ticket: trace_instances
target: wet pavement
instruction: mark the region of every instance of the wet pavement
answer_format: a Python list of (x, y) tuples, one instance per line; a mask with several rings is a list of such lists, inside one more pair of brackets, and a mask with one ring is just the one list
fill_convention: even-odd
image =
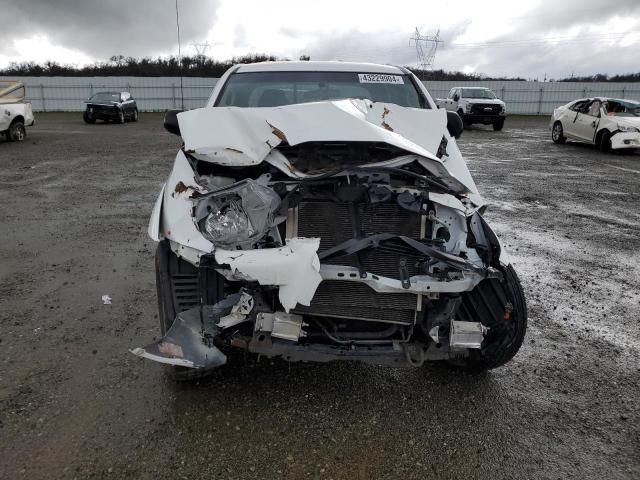
[[(327, 479), (356, 478), (630, 479), (640, 477), (640, 155), (604, 154), (582, 144), (551, 144), (546, 118), (510, 118), (501, 133), (482, 127), (466, 131), (459, 142), (480, 189), (490, 203), (486, 216), (506, 244), (523, 283), (530, 313), (528, 333), (520, 353), (505, 367), (476, 377), (435, 366), (406, 371), (358, 364), (292, 364), (240, 355), (204, 383), (176, 385), (165, 376), (161, 366), (135, 358), (126, 349), (146, 344), (158, 331), (153, 265), (154, 244), (145, 234), (152, 203), (170, 169), (179, 141), (162, 130), (160, 115), (146, 113), (138, 124), (84, 126), (79, 114), (41, 114), (24, 144), (0, 143), (0, 479), (134, 478), (138, 479), (299, 478)], [(101, 304), (104, 293), (113, 297), (112, 305)]]

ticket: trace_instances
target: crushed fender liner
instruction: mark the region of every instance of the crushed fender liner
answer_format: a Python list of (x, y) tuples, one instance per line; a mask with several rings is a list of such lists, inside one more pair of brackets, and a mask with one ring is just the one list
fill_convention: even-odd
[(204, 305), (192, 308), (178, 314), (171, 327), (161, 339), (143, 348), (136, 348), (129, 351), (135, 355), (161, 363), (192, 368), (212, 368), (226, 364), (227, 357), (214, 345), (214, 339), (219, 330), (216, 326), (222, 318), (231, 314), (233, 307), (240, 303), (243, 297), (241, 294), (233, 294), (214, 305)]

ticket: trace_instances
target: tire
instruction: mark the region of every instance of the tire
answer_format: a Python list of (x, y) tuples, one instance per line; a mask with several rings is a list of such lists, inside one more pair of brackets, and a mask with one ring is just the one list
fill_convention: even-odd
[(462, 120), (464, 129), (466, 129), (470, 128), (472, 124), (469, 121), (465, 116), (462, 110), (458, 110), (458, 114)]
[(553, 125), (552, 130), (552, 141), (557, 144), (564, 144), (566, 141), (566, 137), (564, 136), (563, 127), (560, 121), (556, 121)]
[(126, 123), (125, 122), (125, 116), (123, 110), (119, 110), (118, 116), (117, 123), (122, 124)]
[[(172, 274), (188, 272), (192, 273), (198, 270), (194, 266), (177, 257), (170, 247), (169, 242), (165, 240), (160, 242), (157, 247), (155, 258), (156, 282), (159, 315), (158, 315), (161, 335), (164, 336), (171, 326), (177, 314), (174, 298), (172, 283)], [(180, 381), (192, 381), (201, 379), (211, 375), (218, 369), (194, 369), (185, 367), (169, 365), (165, 365), (166, 372), (173, 380)]]
[(84, 112), (83, 117), (84, 122), (88, 124), (95, 124), (96, 120), (95, 117), (94, 117), (87, 112)]
[(8, 140), (14, 142), (23, 142), (26, 138), (26, 129), (22, 121), (17, 120), (12, 123), (9, 128), (6, 135)]
[(482, 323), (489, 328), (481, 349), (477, 350), (470, 350), (470, 356), (463, 358), (448, 361), (453, 367), (472, 372), (481, 372), (502, 366), (514, 357), (520, 348), (524, 340), (527, 324), (527, 311), (526, 302), (520, 281), (513, 267), (510, 265), (503, 269), (503, 278), (502, 282), (495, 280), (483, 280), (469, 295), (475, 294), (480, 303), (501, 306), (499, 310), (508, 311), (503, 305), (504, 299), (510, 307), (510, 312), (507, 320), (500, 316), (500, 312), (492, 318), (482, 318)]
[(136, 109), (134, 109), (133, 114), (131, 119), (133, 122), (137, 122), (138, 120), (138, 110)]
[(609, 152), (611, 149), (611, 134), (608, 130), (604, 130), (599, 137), (599, 141), (597, 145), (600, 151), (605, 152)]
[(504, 120), (501, 120), (497, 121), (492, 124), (493, 126), (493, 130), (496, 131), (501, 131), (503, 128), (504, 124)]

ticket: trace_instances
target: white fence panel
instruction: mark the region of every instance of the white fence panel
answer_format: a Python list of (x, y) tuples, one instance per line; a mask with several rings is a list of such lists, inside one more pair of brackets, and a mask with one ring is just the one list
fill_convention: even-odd
[[(136, 100), (141, 111), (164, 111), (170, 109), (180, 108), (182, 103), (179, 77), (132, 77), (128, 76), (100, 77), (46, 77), (0, 77), (0, 79), (15, 79), (23, 81), (27, 87), (27, 97), (32, 103), (35, 111), (80, 111), (84, 109), (83, 101), (95, 92), (107, 90), (130, 91)], [(640, 83), (539, 82), (516, 81), (424, 81), (433, 98), (444, 98), (453, 86), (482, 86), (490, 88), (507, 103), (507, 114), (530, 114), (541, 115), (550, 114), (556, 107), (578, 98), (596, 96), (626, 98), (640, 101)], [(184, 97), (184, 106), (188, 109), (200, 107), (204, 105), (217, 81), (217, 78), (197, 77), (184, 77), (182, 93)]]
[(452, 87), (463, 86), (487, 87), (493, 90), (499, 98), (505, 101), (507, 105), (507, 113), (544, 115), (552, 113), (554, 108), (579, 98), (600, 96), (607, 97), (625, 98), (640, 101), (640, 83), (586, 82), (544, 82), (509, 81), (424, 81), (433, 98), (445, 98)]
[[(23, 81), (27, 88), (27, 100), (31, 101), (34, 111), (84, 111), (84, 101), (94, 93), (101, 91), (129, 91), (137, 102), (140, 111), (164, 111), (181, 107), (182, 99), (179, 77), (134, 77), (122, 76), (100, 77), (0, 77), (0, 79), (13, 79)], [(195, 77), (184, 77), (182, 92), (185, 108), (190, 109), (200, 107), (204, 105), (217, 81), (215, 78)]]

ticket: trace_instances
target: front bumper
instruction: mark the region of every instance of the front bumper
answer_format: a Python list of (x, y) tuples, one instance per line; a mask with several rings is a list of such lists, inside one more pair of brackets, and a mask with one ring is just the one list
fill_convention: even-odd
[(615, 150), (622, 149), (631, 149), (640, 148), (640, 133), (636, 132), (618, 132), (611, 137), (611, 148)]
[(463, 114), (463, 121), (467, 123), (476, 124), (492, 124), (506, 119), (506, 114), (504, 112), (497, 114), (485, 114), (467, 113)]
[[(158, 341), (131, 352), (141, 357), (171, 365), (201, 369), (218, 367), (226, 362), (226, 356), (218, 347), (225, 345), (268, 357), (281, 357), (288, 361), (306, 361), (323, 362), (345, 360), (400, 367), (416, 367), (427, 361), (444, 360), (466, 355), (467, 349), (480, 349), (486, 331), (476, 319), (468, 316), (456, 317), (456, 321), (429, 329), (430, 342), (416, 342), (413, 332), (420, 329), (426, 314), (430, 325), (452, 318), (449, 310), (442, 315), (436, 312), (441, 304), (454, 307), (483, 281), (500, 282), (503, 274), (496, 269), (479, 267), (463, 259), (433, 250), (423, 252), (462, 271), (452, 275), (420, 274), (401, 279), (360, 271), (353, 266), (325, 263), (331, 259), (326, 250), (317, 254), (319, 239), (291, 238), (284, 247), (244, 250), (216, 250), (213, 254), (195, 250), (170, 240), (171, 251), (194, 265), (215, 270), (227, 284), (245, 286), (215, 305), (195, 305), (179, 313), (166, 335)], [(475, 213), (469, 225), (477, 241), (482, 243), (482, 219)], [(336, 252), (348, 247), (353, 251), (369, 248), (365, 240), (354, 243), (349, 241), (330, 250)], [(337, 286), (328, 299), (332, 308), (328, 312), (325, 289), (330, 284)], [(456, 215), (453, 210), (440, 205), (439, 215)], [(279, 295), (279, 303), (267, 300), (275, 288)], [(382, 247), (386, 236), (376, 235), (374, 245)], [(409, 319), (397, 314), (407, 307), (413, 312)], [(464, 331), (464, 338), (454, 332), (453, 323)], [(365, 323), (378, 326), (372, 329), (357, 329)], [(473, 311), (477, 302), (467, 304), (465, 312)], [(375, 315), (367, 318), (367, 308), (373, 308)], [(409, 306), (399, 296), (413, 298)], [(415, 248), (431, 249), (423, 244), (415, 244)], [(356, 341), (344, 339), (347, 334), (355, 336)], [(369, 291), (364, 303), (361, 290)], [(335, 330), (337, 324), (351, 326)], [(184, 278), (179, 287), (184, 290)], [(369, 299), (376, 305), (366, 304)]]
[(103, 109), (92, 107), (85, 109), (85, 114), (90, 118), (101, 120), (114, 120), (119, 118), (120, 110), (116, 108), (105, 108)]

